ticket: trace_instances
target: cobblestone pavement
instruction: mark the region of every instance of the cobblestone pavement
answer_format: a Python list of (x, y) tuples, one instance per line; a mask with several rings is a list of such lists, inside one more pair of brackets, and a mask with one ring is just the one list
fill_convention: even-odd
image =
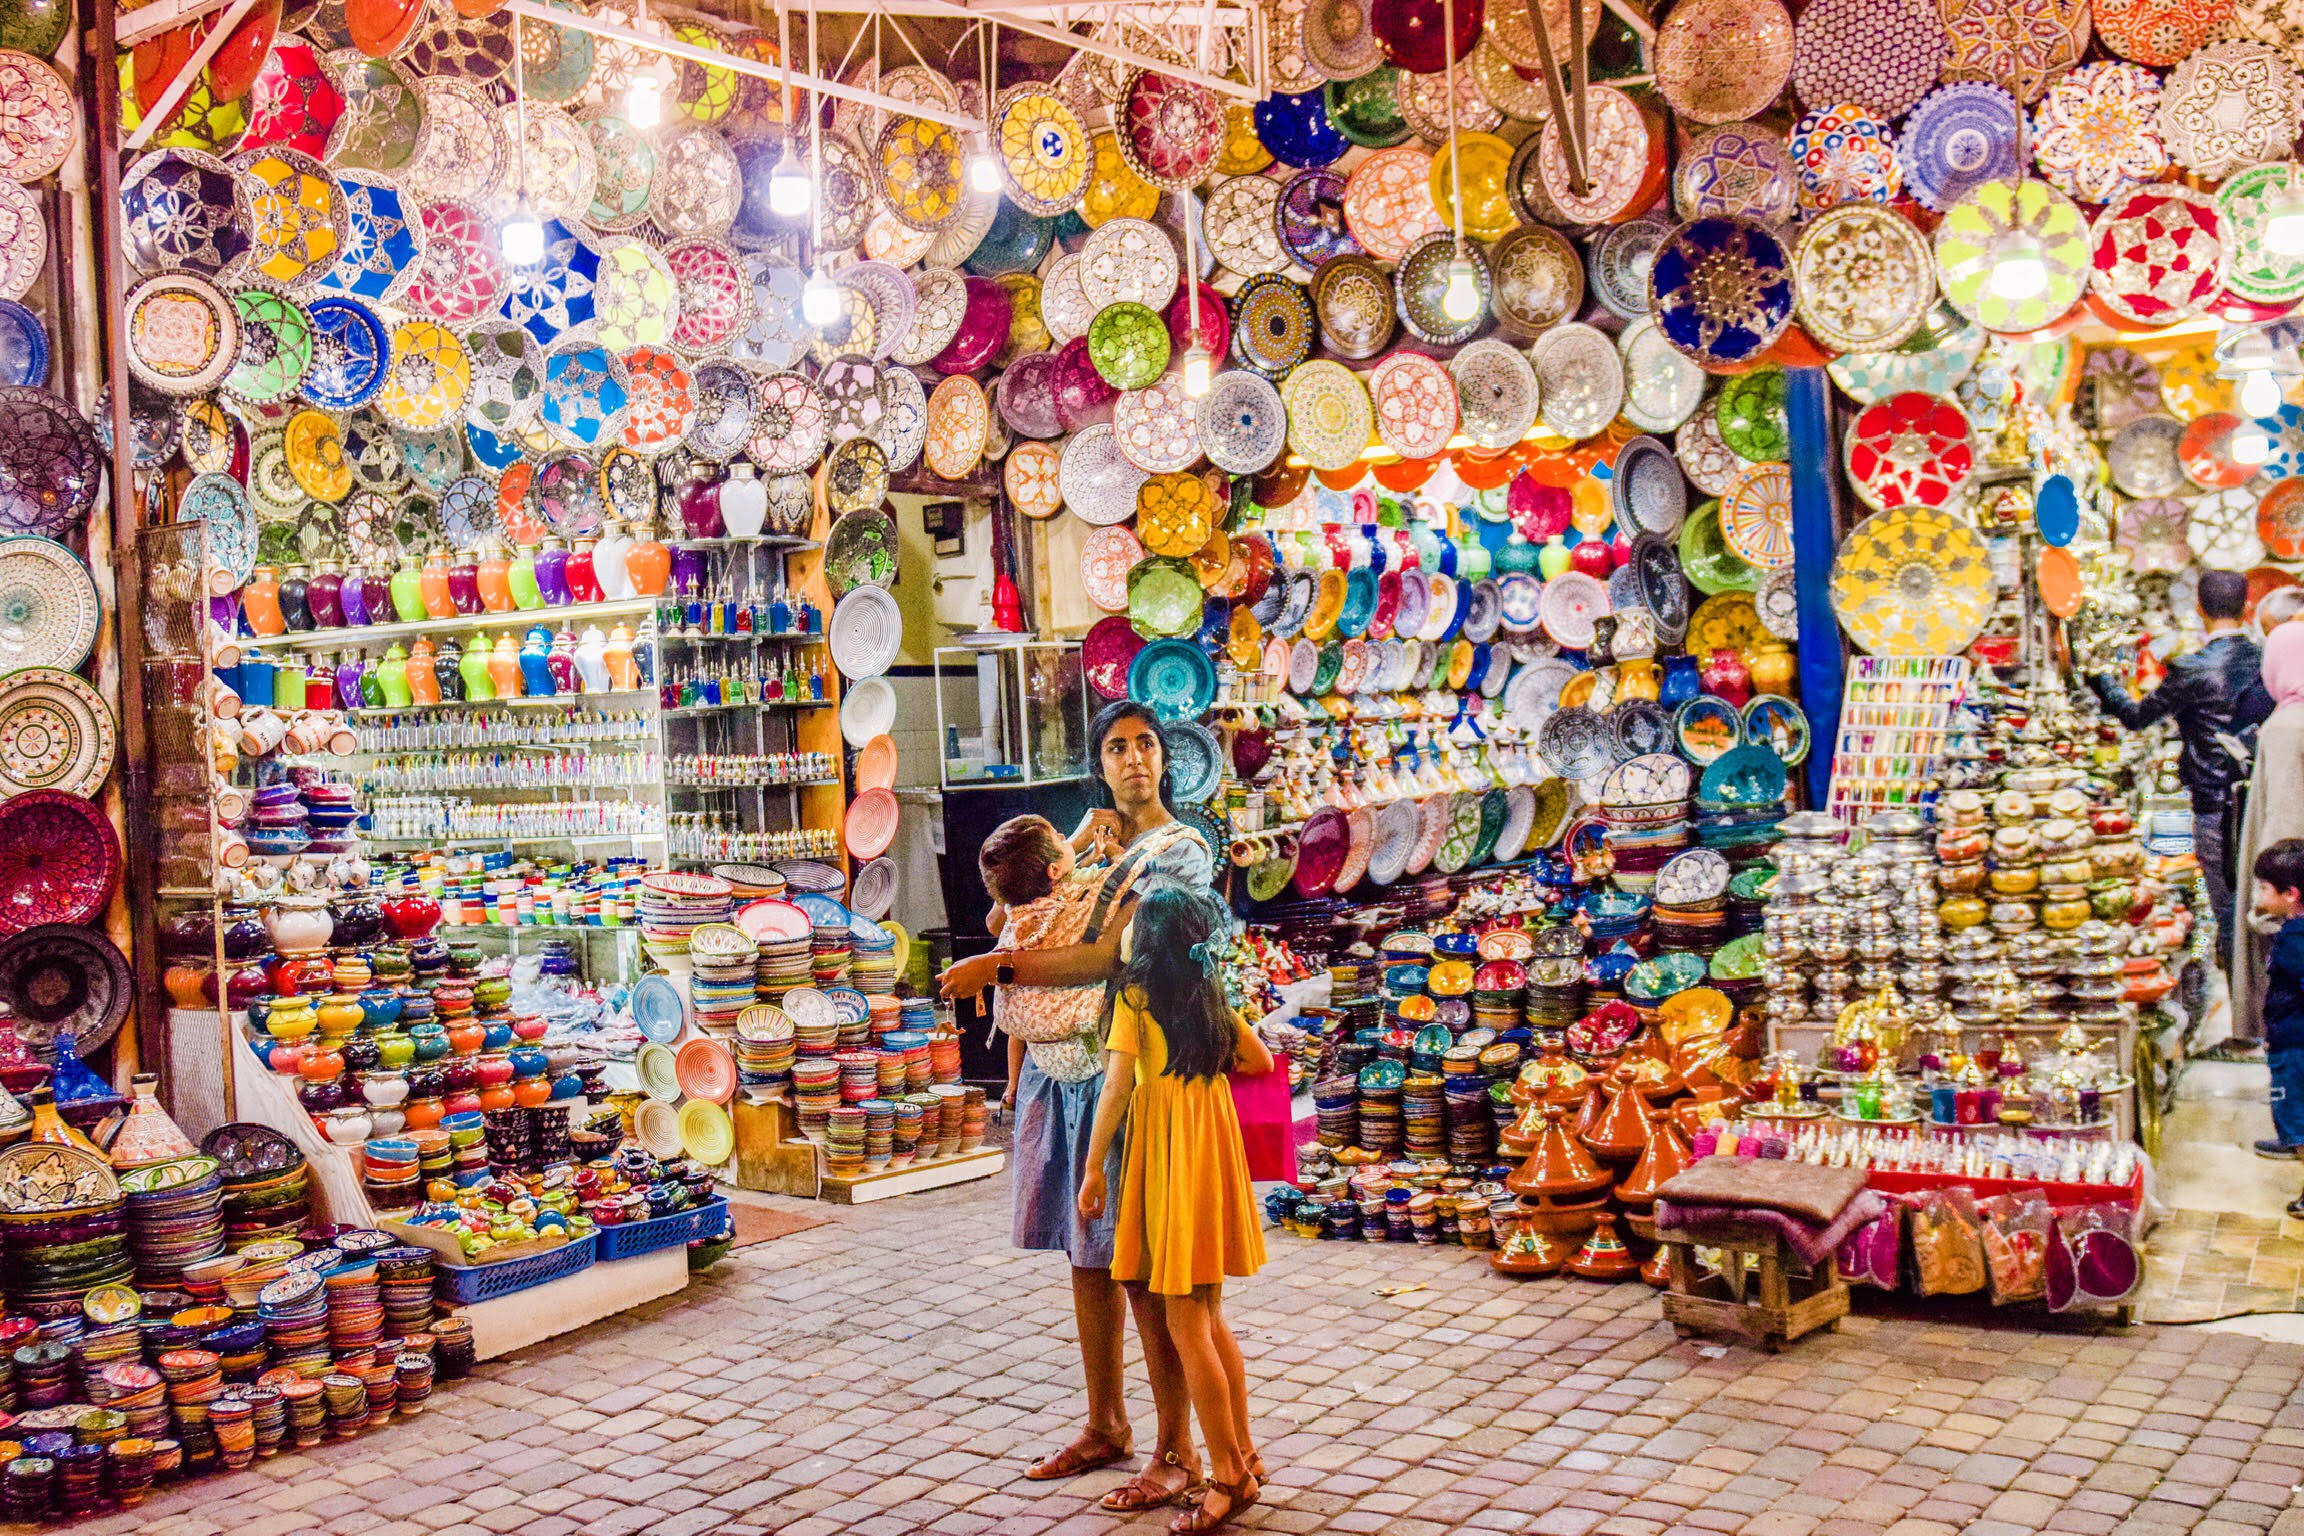
[[(1953, 1318), (1862, 1315), (1780, 1357), (1675, 1340), (1645, 1285), (1501, 1281), (1462, 1252), (1307, 1242), (1274, 1233), (1268, 1270), (1234, 1289), (1230, 1308), (1255, 1378), (1253, 1404), (1274, 1483), (1243, 1524), (1285, 1532), (1532, 1531), (1557, 1536), (1746, 1531), (1757, 1536), (2007, 1536), (2027, 1532), (2304, 1536), (2304, 1349), (2196, 1330), (2038, 1331), (1973, 1310)], [(1057, 1261), (1007, 1248), (1005, 1177), (971, 1188), (837, 1212), (832, 1224), (737, 1253), (680, 1296), (537, 1347), (439, 1391), (421, 1419), (155, 1495), (142, 1509), (73, 1528), (161, 1536), (518, 1532), (522, 1536), (772, 1532), (785, 1536), (1164, 1529), (1164, 1513), (1124, 1522), (1091, 1509), (1117, 1472), (1046, 1486), (1022, 1481), (1026, 1461), (1066, 1439), (1080, 1404), (1065, 1276)], [(1139, 1443), (1151, 1439), (1149, 1402), (1138, 1402)]]

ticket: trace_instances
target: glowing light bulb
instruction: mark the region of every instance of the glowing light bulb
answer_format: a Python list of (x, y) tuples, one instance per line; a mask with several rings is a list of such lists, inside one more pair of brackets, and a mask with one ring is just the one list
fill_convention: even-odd
[(773, 215), (781, 219), (794, 220), (806, 214), (810, 206), (812, 189), (809, 178), (805, 171), (793, 158), (790, 144), (788, 140), (771, 174), (768, 189), (770, 209)]
[(2235, 431), (2229, 441), (2227, 450), (2230, 457), (2235, 463), (2243, 465), (2261, 465), (2269, 459), (2272, 447), (2271, 438), (2262, 429), (2254, 426), (2248, 426)]
[(968, 181), (972, 190), (981, 194), (997, 193), (1001, 187), (1001, 169), (999, 161), (988, 148), (980, 150), (969, 159), (968, 166)]
[(2018, 237), (2010, 240), (1992, 270), (1988, 286), (1996, 297), (2012, 301), (2022, 301), (2040, 296), (2047, 289), (2049, 278), (2043, 254), (2038, 242), (2027, 237)]
[(545, 232), (539, 219), (523, 202), (499, 228), (500, 251), (506, 262), (517, 267), (534, 265), (542, 260), (545, 252)]
[(2273, 254), (2288, 257), (2304, 256), (2304, 189), (2292, 187), (2268, 199), (2261, 234), (2262, 244)]
[(811, 327), (822, 328), (831, 325), (841, 317), (843, 309), (839, 287), (820, 271), (809, 278), (803, 289), (802, 298), (802, 313), (804, 321)]
[(1461, 323), (1472, 320), (1479, 313), (1480, 305), (1476, 271), (1468, 257), (1459, 254), (1451, 263), (1441, 308), (1448, 319)]
[(645, 130), (658, 126), (662, 119), (662, 99), (663, 83), (656, 66), (648, 64), (637, 68), (629, 80), (624, 98), (623, 118), (634, 127)]
[(1186, 353), (1183, 368), (1183, 388), (1189, 398), (1197, 399), (1205, 396), (1211, 387), (1213, 370), (1212, 360), (1207, 352), (1196, 343)]
[(2278, 411), (2284, 397), (2278, 376), (2268, 370), (2252, 370), (2246, 376), (2238, 389), (2238, 401), (2243, 412), (2250, 417), (2262, 418), (2271, 417)]

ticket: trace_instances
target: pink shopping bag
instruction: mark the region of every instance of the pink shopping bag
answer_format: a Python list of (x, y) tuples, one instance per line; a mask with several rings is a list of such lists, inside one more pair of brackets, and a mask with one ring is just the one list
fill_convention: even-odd
[(1232, 1073), (1229, 1082), (1242, 1132), (1249, 1177), (1256, 1182), (1279, 1181), (1293, 1183), (1297, 1176), (1288, 1056), (1276, 1055), (1274, 1071), (1254, 1076)]

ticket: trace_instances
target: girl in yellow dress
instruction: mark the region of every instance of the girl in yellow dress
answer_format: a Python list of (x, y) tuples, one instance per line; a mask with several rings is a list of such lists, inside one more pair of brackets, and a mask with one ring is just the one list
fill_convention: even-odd
[(1090, 1221), (1101, 1215), (1108, 1197), (1103, 1160), (1125, 1118), (1128, 1136), (1113, 1242), (1112, 1277), (1160, 1298), (1209, 1452), (1212, 1475), (1200, 1505), (1177, 1516), (1171, 1529), (1186, 1535), (1216, 1530), (1257, 1499), (1262, 1468), (1249, 1436), (1245, 1363), (1220, 1307), (1223, 1280), (1254, 1275), (1266, 1256), (1228, 1076), (1235, 1067), (1252, 1075), (1273, 1070), (1271, 1054), (1224, 999), (1212, 954), (1231, 917), (1211, 891), (1167, 885), (1142, 897), (1129, 932), (1130, 959), (1113, 981), (1106, 1033), (1106, 1066), (1078, 1206)]

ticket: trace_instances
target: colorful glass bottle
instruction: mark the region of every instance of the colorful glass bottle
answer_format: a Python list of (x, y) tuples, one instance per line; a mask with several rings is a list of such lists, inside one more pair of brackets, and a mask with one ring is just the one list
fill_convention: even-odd
[(617, 691), (631, 691), (639, 686), (636, 668), (634, 664), (632, 635), (624, 625), (618, 623), (607, 638), (604, 655), (611, 687)]
[(514, 607), (519, 610), (530, 610), (543, 606), (543, 596), (538, 582), (535, 551), (531, 546), (524, 545), (519, 547), (508, 569), (509, 589)]
[(306, 599), (315, 629), (330, 629), (342, 627), (344, 620), (341, 596), (343, 577), (332, 562), (321, 562), (307, 587)]
[(625, 552), (625, 566), (636, 595), (658, 596), (665, 591), (671, 568), (671, 550), (649, 530)]
[(488, 702), (496, 697), (489, 666), (490, 648), (486, 637), (475, 635), (461, 657), (460, 670), (463, 681), (463, 696), (466, 702)]
[(582, 604), (603, 601), (604, 595), (595, 565), (595, 540), (577, 540), (570, 553), (566, 568), (566, 576), (571, 602)]
[(535, 625), (528, 630), (517, 656), (524, 692), (529, 697), (551, 696), (558, 691), (549, 665), (550, 635), (545, 625)]
[(423, 597), (421, 572), (415, 555), (407, 554), (389, 581), (393, 608), (400, 622), (410, 623), (420, 621), (427, 616)]
[(288, 629), (279, 598), (280, 578), (278, 567), (260, 565), (255, 568), (251, 579), (241, 590), (241, 605), (250, 633), (260, 637), (281, 635)]
[(291, 565), (282, 579), (279, 588), (279, 602), (286, 628), (292, 632), (308, 632), (315, 626), (308, 599), (309, 577), (305, 567), (301, 565)]
[(460, 702), (464, 695), (463, 676), (460, 667), (462, 656), (461, 649), (453, 638), (443, 637), (438, 646), (433, 663), (436, 695), (444, 702)]
[(334, 691), (339, 707), (348, 710), (363, 707), (364, 701), (361, 690), (362, 660), (356, 651), (346, 651), (339, 654), (334, 674)]
[(476, 578), (483, 611), (493, 613), (509, 612), (513, 606), (508, 576), (509, 562), (501, 545), (490, 542), (477, 563)]
[(553, 639), (548, 655), (548, 667), (556, 693), (576, 693), (580, 687), (576, 660), (576, 641), (572, 632), (563, 627)]
[(436, 550), (427, 555), (420, 573), (420, 592), (425, 614), (434, 620), (454, 616), (457, 611), (450, 596), (447, 556), (445, 552)]
[(386, 707), (399, 708), (407, 706), (413, 701), (406, 674), (407, 654), (396, 640), (388, 649), (377, 669)]
[(363, 567), (355, 565), (348, 568), (343, 577), (339, 589), (339, 598), (342, 624), (347, 627), (362, 627), (377, 620), (370, 613), (367, 605), (365, 573)]
[(360, 662), (359, 686), (362, 708), (381, 709), (385, 703), (381, 679), (377, 665), (364, 656)]
[(487, 669), (496, 697), (505, 699), (521, 697), (523, 693), (519, 655), (511, 634), (508, 630), (499, 636), (488, 658)]
[(412, 702), (418, 705), (436, 704), (441, 701), (434, 664), (436, 658), (433, 644), (429, 637), (419, 636), (410, 644), (406, 674)]
[(448, 574), (450, 599), (457, 613), (463, 615), (471, 615), (482, 611), (477, 572), (477, 557), (472, 550), (459, 550), (449, 567)]
[(545, 606), (566, 606), (571, 600), (567, 571), (569, 556), (565, 547), (558, 538), (547, 538), (536, 558), (535, 566), (537, 583)]
[(378, 624), (392, 621), (394, 606), (390, 575), (381, 568), (363, 568), (361, 575), (362, 602), (368, 624)]
[(611, 519), (593, 548), (593, 569), (604, 600), (615, 601), (635, 596), (628, 568), (628, 556), (632, 540), (623, 523)]

